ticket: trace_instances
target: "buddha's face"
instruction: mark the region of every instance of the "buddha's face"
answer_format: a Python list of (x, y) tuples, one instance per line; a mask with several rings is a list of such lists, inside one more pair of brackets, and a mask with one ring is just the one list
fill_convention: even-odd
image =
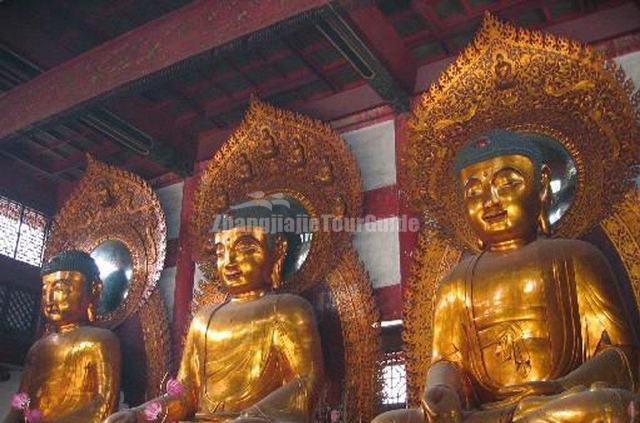
[(248, 292), (266, 287), (269, 283), (271, 273), (273, 269), (273, 261), (270, 251), (267, 232), (261, 227), (240, 227), (218, 232), (215, 236), (215, 249), (217, 269), (222, 280), (228, 291), (233, 295)]
[(459, 176), (463, 191), (468, 220), (474, 231), (481, 241), (488, 245), (517, 240), (523, 240), (530, 239), (536, 235), (541, 205), (541, 195), (538, 189), (539, 185), (535, 179), (536, 172), (530, 159), (521, 155), (506, 155), (477, 163), (462, 169)]
[(43, 291), (42, 306), (45, 317), (49, 322), (58, 325), (62, 325), (79, 322), (87, 318), (87, 303), (88, 297), (85, 291), (85, 278), (83, 274), (77, 271), (57, 271), (46, 275), (42, 277), (43, 285)]

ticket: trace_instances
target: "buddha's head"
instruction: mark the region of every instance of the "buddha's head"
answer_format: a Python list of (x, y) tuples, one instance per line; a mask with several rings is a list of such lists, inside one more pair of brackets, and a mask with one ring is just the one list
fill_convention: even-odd
[(42, 305), (44, 316), (50, 324), (60, 327), (71, 324), (94, 320), (96, 303), (100, 296), (102, 286), (99, 277), (99, 271), (93, 259), (90, 255), (84, 252), (75, 250), (67, 250), (54, 257), (42, 267), (43, 296)]
[(286, 241), (283, 237), (271, 236), (263, 226), (240, 226), (221, 231), (215, 234), (215, 253), (217, 269), (224, 286), (232, 296), (260, 290), (268, 289), (279, 285), (281, 278), (282, 265), (286, 251)]
[(248, 207), (224, 216), (221, 222), (222, 229), (214, 232), (213, 247), (217, 270), (221, 280), (228, 293), (232, 296), (242, 295), (254, 291), (260, 291), (278, 288), (281, 284), (284, 270), (288, 265), (287, 260), (287, 252), (291, 246), (289, 239), (284, 233), (275, 233), (271, 231), (268, 223), (273, 216), (273, 211), (262, 207)]
[(494, 130), (466, 144), (456, 156), (455, 167), (462, 193), (468, 221), (479, 240), (481, 246), (496, 246), (505, 245), (514, 241), (525, 243), (535, 239), (539, 228), (545, 235), (549, 233), (548, 209), (550, 197), (550, 168), (543, 163), (541, 153), (532, 137), (504, 130)]

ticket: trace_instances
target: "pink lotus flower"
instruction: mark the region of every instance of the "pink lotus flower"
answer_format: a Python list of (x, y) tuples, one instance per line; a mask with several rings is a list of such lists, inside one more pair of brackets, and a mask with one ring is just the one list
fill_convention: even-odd
[(148, 404), (147, 404), (144, 409), (143, 413), (145, 421), (154, 421), (158, 419), (158, 417), (162, 411), (162, 405), (158, 402), (152, 402)]
[(182, 396), (184, 394), (185, 390), (184, 385), (179, 381), (175, 379), (171, 378), (167, 380), (165, 388), (167, 394), (172, 397)]
[(42, 421), (43, 416), (41, 412), (37, 409), (30, 409), (32, 410), (28, 410), (24, 413), (26, 421), (29, 423), (38, 423)]
[(24, 393), (18, 393), (13, 395), (11, 403), (11, 406), (13, 409), (25, 411), (28, 407), (30, 402), (30, 398), (28, 394), (23, 392)]

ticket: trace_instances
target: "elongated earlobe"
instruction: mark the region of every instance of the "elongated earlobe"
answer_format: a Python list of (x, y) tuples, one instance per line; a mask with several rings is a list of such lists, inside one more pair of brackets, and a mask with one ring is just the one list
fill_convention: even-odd
[(482, 239), (477, 239), (477, 245), (480, 250), (484, 250), (486, 245), (485, 245), (484, 241), (480, 240)]
[(552, 230), (549, 218), (549, 212), (551, 201), (551, 190), (550, 186), (551, 178), (551, 170), (547, 165), (543, 165), (541, 169), (541, 178), (540, 201), (541, 202), (540, 213), (538, 217), (538, 225), (542, 234), (546, 236), (552, 236)]
[(91, 284), (90, 295), (89, 300), (89, 304), (87, 308), (87, 320), (90, 322), (95, 322), (97, 316), (97, 312), (96, 310), (98, 301), (99, 301), (102, 290), (102, 283), (99, 281), (92, 281)]
[(88, 306), (87, 311), (87, 320), (90, 322), (95, 322), (96, 318), (96, 309), (95, 304), (92, 303)]
[(276, 290), (282, 285), (282, 273), (287, 250), (288, 244), (287, 240), (283, 237), (279, 236), (276, 243), (274, 254), (274, 262), (273, 269), (271, 275), (271, 284), (273, 289)]

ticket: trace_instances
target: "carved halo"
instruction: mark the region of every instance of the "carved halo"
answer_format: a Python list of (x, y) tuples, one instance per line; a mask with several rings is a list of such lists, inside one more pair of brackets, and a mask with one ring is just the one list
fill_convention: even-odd
[(633, 85), (614, 63), (606, 61), (590, 48), (569, 40), (535, 31), (516, 28), (487, 14), (475, 39), (416, 103), (409, 124), (409, 142), (402, 154), (402, 179), (413, 207), (427, 214), (427, 220), (446, 235), (476, 249), (475, 238), (465, 220), (453, 167), (453, 157), (466, 141), (488, 130), (501, 127), (518, 131), (545, 135), (558, 141), (574, 160), (577, 170), (577, 186), (573, 204), (556, 225), (557, 236), (574, 237), (584, 234), (609, 214), (630, 186), (634, 176), (633, 166), (640, 158), (639, 98), (630, 99)]
[(343, 395), (346, 415), (354, 422), (369, 422), (375, 415), (380, 400), (381, 384), (381, 370), (382, 350), (380, 329), (377, 323), (380, 319), (379, 312), (373, 294), (373, 289), (366, 272), (355, 250), (348, 248), (343, 255), (337, 265), (327, 276), (325, 284), (334, 298), (336, 310), (340, 320), (341, 333), (345, 352), (344, 363), (345, 372), (343, 384)]
[(475, 250), (476, 245), (460, 209), (454, 206), (461, 203), (451, 167), (457, 150), (470, 138), (492, 128), (499, 127), (547, 135), (561, 143), (576, 163), (578, 181), (574, 204), (559, 222), (556, 234), (563, 237), (580, 237), (599, 223), (618, 252), (632, 284), (637, 304), (640, 304), (640, 265), (638, 259), (640, 248), (640, 196), (637, 190), (625, 191), (634, 175), (633, 167), (639, 159), (638, 97), (629, 100), (632, 86), (615, 64), (606, 62), (589, 48), (567, 40), (539, 32), (517, 29), (488, 15), (474, 41), (416, 104), (410, 130), (411, 141), (403, 157), (405, 171), (403, 178), (413, 205), (435, 220), (420, 235), (407, 283), (403, 312), (405, 324), (403, 336), (406, 359), (409, 404), (418, 405), (431, 359), (433, 300), (439, 282), (462, 259), (464, 251)]
[[(207, 249), (215, 216), (225, 212), (230, 205), (245, 202), (250, 194), (260, 192), (265, 194), (284, 193), (293, 197), (301, 203), (310, 215), (322, 224), (327, 216), (360, 217), (362, 205), (362, 185), (354, 157), (346, 144), (335, 131), (321, 122), (299, 114), (278, 109), (253, 98), (243, 121), (239, 127), (208, 164), (195, 195), (194, 217), (192, 227), (195, 243), (196, 261), (208, 281), (216, 281), (215, 268)], [(282, 289), (291, 292), (301, 292), (322, 280), (324, 276), (333, 266), (351, 239), (350, 234), (344, 231), (318, 231), (314, 232), (311, 250), (301, 269), (284, 282)]]
[[(224, 302), (225, 295), (220, 286), (212, 258), (208, 255), (206, 249), (214, 216), (227, 210), (230, 205), (246, 201), (250, 193), (261, 192), (267, 194), (284, 193), (301, 203), (312, 219), (323, 216), (360, 217), (362, 204), (362, 185), (355, 159), (343, 139), (325, 124), (302, 115), (278, 109), (253, 98), (242, 124), (209, 163), (196, 192), (195, 209), (192, 228), (196, 242), (196, 259), (205, 278), (195, 290), (192, 313), (203, 305)], [(330, 365), (345, 369), (344, 379), (331, 382), (340, 384), (349, 421), (369, 421), (376, 412), (379, 389), (380, 355), (379, 315), (368, 276), (351, 244), (349, 233), (318, 230), (313, 233), (311, 249), (301, 268), (284, 282), (281, 289), (291, 292), (301, 293), (315, 287), (329, 292), (332, 300), (339, 323), (342, 348), (329, 348), (344, 352), (340, 357), (332, 356)]]
[[(166, 227), (164, 213), (157, 197), (147, 182), (132, 173), (104, 164), (87, 156), (87, 169), (73, 193), (53, 219), (51, 232), (46, 244), (44, 257), (45, 261), (66, 249), (77, 249), (90, 253), (105, 241), (119, 241), (125, 245), (131, 254), (132, 274), (127, 296), (116, 309), (105, 314), (98, 314), (95, 324), (103, 327), (114, 328), (143, 307), (145, 311), (141, 316), (147, 361), (147, 392), (157, 392), (170, 361), (168, 325), (163, 304), (156, 285), (164, 264), (166, 245)], [(153, 315), (154, 322), (145, 319), (144, 315)]]

